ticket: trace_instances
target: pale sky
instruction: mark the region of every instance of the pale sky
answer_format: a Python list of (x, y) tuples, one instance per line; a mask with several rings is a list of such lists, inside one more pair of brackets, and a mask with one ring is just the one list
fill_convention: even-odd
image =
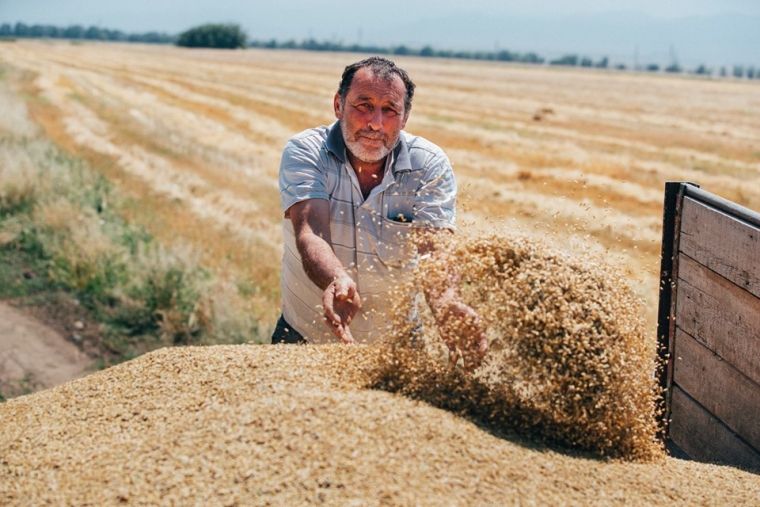
[(686, 61), (760, 66), (760, 0), (388, 0), (373, 3), (354, 0), (278, 0), (274, 1), (220, 0), (0, 0), (0, 23), (52, 24), (65, 27), (71, 24), (93, 25), (130, 32), (156, 31), (174, 33), (208, 22), (232, 22), (240, 24), (252, 39), (302, 40), (309, 37), (352, 44), (406, 45), (418, 48), (428, 44), (438, 49), (508, 49), (521, 52), (534, 51), (549, 57), (562, 53), (579, 52), (594, 57), (604, 54), (623, 59), (635, 53), (645, 59), (666, 59), (675, 54)]

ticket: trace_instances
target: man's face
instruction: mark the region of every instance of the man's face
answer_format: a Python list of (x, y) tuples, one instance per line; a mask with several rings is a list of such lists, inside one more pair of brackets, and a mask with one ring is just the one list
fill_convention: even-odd
[(351, 154), (362, 162), (375, 163), (383, 160), (396, 144), (400, 133), (407, 121), (409, 112), (404, 109), (406, 90), (404, 83), (397, 75), (390, 80), (376, 78), (370, 69), (362, 68), (355, 73), (344, 103), (337, 93), (334, 100), (335, 115), (340, 122), (345, 143)]

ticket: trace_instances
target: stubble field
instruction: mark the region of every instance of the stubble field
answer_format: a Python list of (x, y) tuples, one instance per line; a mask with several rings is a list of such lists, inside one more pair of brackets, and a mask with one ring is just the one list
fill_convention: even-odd
[[(754, 82), (446, 60), (397, 57), (396, 62), (408, 71), (419, 87), (407, 130), (438, 143), (451, 158), (460, 187), (459, 220), (461, 229), (516, 230), (550, 239), (559, 249), (590, 248), (602, 252), (626, 273), (645, 304), (648, 327), (655, 329), (663, 192), (665, 181), (693, 181), (709, 191), (753, 209), (760, 209), (760, 116), (760, 86)], [(161, 241), (189, 243), (203, 253), (203, 262), (232, 274), (250, 296), (251, 308), (266, 327), (279, 313), (280, 212), (277, 185), (279, 157), (286, 139), (302, 129), (334, 121), (331, 102), (343, 67), (363, 55), (309, 52), (253, 50), (224, 52), (141, 45), (20, 42), (1, 46), (0, 60), (18, 70), (33, 118), (43, 126), (48, 136), (75, 155), (86, 158), (135, 202), (128, 218), (143, 224)]]

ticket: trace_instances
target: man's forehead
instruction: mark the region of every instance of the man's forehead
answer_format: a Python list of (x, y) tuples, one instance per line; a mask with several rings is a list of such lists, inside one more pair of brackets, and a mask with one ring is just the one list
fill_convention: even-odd
[(357, 71), (352, 81), (350, 88), (349, 93), (352, 91), (360, 95), (364, 95), (370, 92), (373, 93), (399, 95), (402, 100), (406, 92), (406, 88), (404, 82), (398, 75), (394, 74), (386, 76), (380, 75), (374, 72), (369, 68), (362, 68)]

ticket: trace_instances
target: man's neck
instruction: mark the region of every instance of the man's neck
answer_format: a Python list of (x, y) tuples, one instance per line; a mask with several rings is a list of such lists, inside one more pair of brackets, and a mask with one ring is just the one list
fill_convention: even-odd
[(357, 158), (346, 149), (349, 161), (357, 177), (364, 199), (368, 197), (373, 188), (380, 184), (383, 180), (384, 172), (387, 156), (378, 162), (369, 163), (362, 161)]

